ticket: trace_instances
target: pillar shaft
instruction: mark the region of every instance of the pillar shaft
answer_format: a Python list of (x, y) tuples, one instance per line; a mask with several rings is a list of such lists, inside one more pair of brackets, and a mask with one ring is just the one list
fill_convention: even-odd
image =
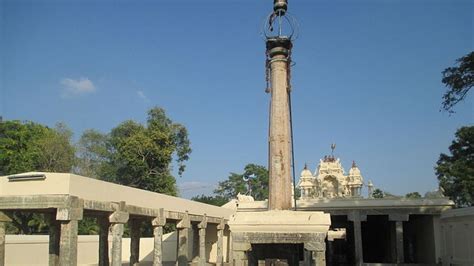
[(124, 227), (124, 223), (115, 223), (111, 225), (112, 241), (112, 266), (121, 266), (122, 264), (122, 239)]
[(5, 245), (6, 227), (6, 222), (0, 221), (0, 266), (5, 266)]
[(403, 221), (395, 221), (396, 239), (396, 253), (397, 263), (403, 263), (404, 261), (404, 255), (403, 236)]
[(140, 240), (140, 229), (141, 221), (136, 219), (132, 219), (129, 221), (130, 231), (130, 236), (131, 240), (130, 245), (130, 265), (133, 266), (138, 266), (139, 264), (139, 260)]
[(51, 215), (49, 223), (49, 256), (48, 258), (49, 262), (49, 266), (58, 266), (59, 264), (60, 242), (60, 237), (61, 233), (60, 228), (60, 223), (55, 219), (55, 215)]
[(73, 266), (77, 265), (77, 244), (78, 224), (78, 220), (64, 220), (66, 221), (61, 221), (60, 238), (59, 261), (59, 265), (69, 265)]
[(291, 209), (292, 205), (291, 172), (291, 146), (290, 123), (289, 91), (288, 76), (288, 62), (287, 58), (291, 45), (291, 41), (279, 38), (277, 39), (271, 39), (267, 40), (267, 51), (270, 57), (271, 83), (271, 98), (270, 119), (269, 142), (269, 206), (269, 210), (286, 210)]
[(203, 266), (206, 265), (207, 260), (206, 255), (206, 228), (199, 228), (199, 265)]
[(217, 232), (217, 251), (216, 266), (222, 266), (224, 261), (223, 252), (223, 238), (224, 230), (222, 229), (218, 229)]
[(108, 241), (109, 229), (110, 224), (107, 217), (100, 217), (98, 218), (99, 230), (99, 266), (108, 266), (109, 264), (109, 245)]
[(353, 220), (354, 230), (355, 252), (355, 259), (356, 265), (362, 265), (363, 261), (363, 255), (362, 238), (361, 225), (361, 221), (359, 220), (355, 220), (354, 222)]
[(188, 255), (188, 246), (189, 238), (188, 240), (189, 234), (189, 228), (181, 228), (179, 229), (178, 230), (178, 237), (177, 258), (177, 264), (178, 266), (182, 266), (187, 265), (189, 260)]
[(362, 238), (362, 234), (361, 221), (366, 221), (367, 219), (367, 215), (365, 214), (360, 214), (360, 212), (356, 211), (354, 211), (348, 215), (348, 220), (353, 222), (354, 233), (355, 253), (355, 264), (358, 265), (362, 265), (363, 263), (363, 253)]
[(153, 261), (153, 266), (162, 266), (163, 262), (162, 255), (162, 243), (163, 227), (161, 226), (154, 226), (153, 230), (154, 238), (154, 242)]

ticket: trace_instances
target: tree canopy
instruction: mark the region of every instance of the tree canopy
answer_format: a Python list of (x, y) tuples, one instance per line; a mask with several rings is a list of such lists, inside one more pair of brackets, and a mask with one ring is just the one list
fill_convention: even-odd
[[(185, 163), (189, 158), (191, 151), (187, 130), (184, 126), (169, 119), (163, 109), (156, 107), (149, 110), (146, 124), (141, 124), (131, 120), (121, 123), (107, 134), (103, 134), (95, 130), (85, 130), (76, 146), (72, 142), (72, 132), (62, 123), (57, 124), (54, 129), (34, 122), (26, 121), (0, 121), (0, 175), (8, 175), (32, 171), (59, 172), (72, 172), (82, 175), (156, 192), (177, 196), (176, 180), (173, 174), (173, 160), (177, 163), (177, 172), (179, 176), (185, 171)], [(31, 234), (44, 232), (49, 227), (43, 215), (24, 212), (14, 212), (12, 224), (16, 227), (7, 228), (9, 233)], [(93, 219), (86, 218), (80, 222), (79, 233), (92, 233), (96, 232), (97, 227)]]
[[(18, 121), (4, 121), (0, 122), (0, 175), (8, 175), (31, 171), (60, 172), (70, 172), (73, 166), (75, 149), (71, 141), (72, 133), (65, 125), (61, 123), (57, 124), (55, 128), (51, 128), (29, 121)], [(44, 232), (49, 227), (42, 215), (24, 212), (14, 212), (12, 218), (13, 227), (6, 228), (9, 233), (17, 233), (28, 234)]]
[(104, 180), (151, 191), (177, 196), (176, 180), (172, 174), (172, 164), (174, 157), (178, 165), (178, 174), (181, 175), (185, 169), (185, 163), (189, 158), (191, 151), (187, 130), (184, 126), (169, 119), (162, 108), (155, 107), (149, 110), (146, 124), (144, 125), (131, 120), (125, 121), (113, 128), (109, 134), (102, 134), (93, 130), (85, 131), (78, 144), (79, 156), (79, 164), (76, 170), (79, 174), (99, 178)]
[(229, 200), (221, 196), (212, 196), (201, 195), (193, 197), (192, 196), (191, 200), (208, 204), (217, 206), (221, 206), (227, 203)]
[(0, 175), (6, 175), (15, 174), (23, 172), (36, 171), (70, 172), (73, 166), (75, 149), (71, 142), (72, 132), (62, 123), (57, 124), (55, 128), (51, 128), (29, 121), (15, 121), (4, 121), (0, 122)]
[(443, 96), (442, 108), (450, 113), (454, 112), (453, 109), (455, 105), (464, 100), (466, 96), (470, 90), (474, 85), (474, 51), (456, 60), (457, 66), (447, 68), (442, 72), (443, 76), (442, 81), (447, 88), (447, 90)]
[(421, 194), (418, 192), (409, 192), (411, 193), (407, 193), (405, 196), (405, 198), (413, 199), (417, 199), (422, 198)]
[(450, 155), (441, 153), (435, 168), (439, 183), (443, 189), (445, 195), (450, 197), (459, 207), (474, 206), (474, 126), (466, 126), (458, 129), (455, 134), (455, 138), (449, 147)]
[(372, 193), (372, 197), (375, 198), (383, 198), (384, 196), (384, 192), (380, 189), (374, 189)]
[(231, 173), (226, 181), (219, 182), (218, 187), (214, 192), (216, 195), (229, 200), (236, 198), (239, 193), (243, 194), (247, 194), (247, 182), (244, 181), (243, 178), (254, 177), (249, 180), (251, 189), (252, 191), (251, 196), (253, 196), (255, 200), (263, 200), (268, 199), (268, 188), (269, 176), (268, 171), (266, 167), (254, 164), (247, 164), (244, 169), (243, 174)]

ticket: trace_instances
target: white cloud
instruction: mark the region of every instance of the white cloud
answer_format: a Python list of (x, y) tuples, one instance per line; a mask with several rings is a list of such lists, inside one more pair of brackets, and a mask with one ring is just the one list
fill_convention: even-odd
[(62, 91), (62, 97), (67, 98), (81, 95), (95, 92), (96, 88), (92, 81), (90, 79), (81, 77), (83, 78), (76, 80), (69, 78), (63, 78), (60, 82), (63, 88)]
[(139, 90), (137, 92), (137, 96), (141, 99), (146, 102), (149, 102), (149, 100), (147, 96), (145, 95), (143, 91)]

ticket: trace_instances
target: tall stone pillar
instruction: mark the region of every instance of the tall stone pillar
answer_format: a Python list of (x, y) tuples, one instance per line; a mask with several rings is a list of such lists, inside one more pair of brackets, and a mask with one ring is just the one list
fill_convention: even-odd
[(98, 262), (99, 266), (109, 266), (109, 246), (108, 239), (110, 223), (107, 217), (99, 217), (97, 219), (99, 227), (99, 260)]
[(348, 220), (353, 222), (354, 231), (355, 253), (355, 264), (358, 265), (362, 265), (363, 263), (363, 252), (362, 239), (362, 235), (361, 222), (367, 220), (367, 215), (362, 214), (362, 216), (358, 211), (354, 211), (348, 215)]
[(178, 257), (176, 263), (177, 266), (181, 266), (188, 265), (189, 257), (189, 229), (191, 226), (188, 214), (187, 212), (184, 217), (176, 225), (178, 233), (177, 244), (178, 245), (177, 250), (177, 255)]
[(162, 266), (163, 264), (163, 254), (162, 245), (163, 227), (166, 223), (166, 218), (164, 214), (164, 210), (161, 208), (159, 211), (159, 215), (154, 219), (152, 221), (153, 232), (154, 238), (153, 264), (153, 266)]
[(217, 226), (217, 251), (216, 266), (222, 266), (224, 262), (223, 246), (223, 242), (225, 225), (223, 218), (220, 223)]
[(268, 204), (269, 210), (288, 210), (292, 208), (291, 153), (290, 111), (289, 100), (289, 93), (290, 93), (288, 72), (289, 68), (289, 56), (292, 45), (291, 40), (285, 37), (267, 38), (266, 47), (269, 61), (271, 88), (270, 128), (269, 133), (269, 202)]
[(60, 237), (61, 234), (60, 229), (60, 224), (56, 219), (56, 213), (54, 213), (50, 215), (49, 220), (49, 255), (48, 259), (49, 263), (49, 266), (58, 266), (59, 264)]
[(207, 222), (207, 218), (205, 214), (203, 217), (203, 220), (198, 224), (199, 234), (199, 261), (198, 265), (203, 266), (205, 266), (207, 262), (206, 253), (206, 234)]
[(76, 197), (70, 196), (67, 201), (67, 208), (58, 208), (56, 211), (56, 220), (60, 222), (60, 229), (59, 252), (59, 265), (69, 265), (73, 266), (77, 265), (77, 250), (78, 220), (81, 220), (83, 217), (83, 201)]
[(399, 263), (403, 263), (404, 261), (404, 248), (403, 241), (404, 243), (403, 234), (403, 223), (404, 221), (408, 221), (410, 215), (406, 214), (390, 214), (389, 217), (389, 221), (394, 221), (395, 223), (395, 235), (396, 257), (396, 262)]
[(131, 240), (130, 243), (130, 266), (138, 266), (139, 264), (139, 260), (140, 240), (140, 234), (141, 220), (135, 219), (130, 219), (129, 221), (130, 235)]
[(6, 227), (6, 223), (11, 221), (11, 219), (5, 214), (6, 213), (0, 212), (0, 266), (5, 266), (5, 247)]
[(129, 217), (129, 213), (124, 210), (126, 210), (125, 206), (125, 202), (121, 202), (115, 206), (116, 211), (109, 216), (109, 221), (111, 225), (112, 243), (112, 254), (111, 266), (122, 266), (122, 238), (124, 230), (124, 224), (128, 222)]

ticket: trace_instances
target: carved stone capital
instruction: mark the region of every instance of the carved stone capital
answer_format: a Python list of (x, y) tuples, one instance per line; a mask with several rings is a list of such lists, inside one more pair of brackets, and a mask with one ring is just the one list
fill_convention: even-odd
[(196, 226), (200, 229), (204, 229), (207, 228), (208, 219), (207, 218), (206, 214), (204, 214), (204, 215), (201, 222)]
[(186, 211), (185, 215), (183, 217), (176, 225), (177, 228), (180, 229), (190, 228), (191, 226), (191, 225), (188, 212)]
[(164, 213), (164, 209), (162, 208), (161, 208), (157, 211), (159, 212), (158, 216), (153, 219), (152, 221), (152, 225), (153, 227), (164, 226), (166, 223), (166, 218)]
[(82, 220), (83, 216), (83, 208), (58, 208), (56, 214), (56, 220), (64, 221), (75, 220)]

